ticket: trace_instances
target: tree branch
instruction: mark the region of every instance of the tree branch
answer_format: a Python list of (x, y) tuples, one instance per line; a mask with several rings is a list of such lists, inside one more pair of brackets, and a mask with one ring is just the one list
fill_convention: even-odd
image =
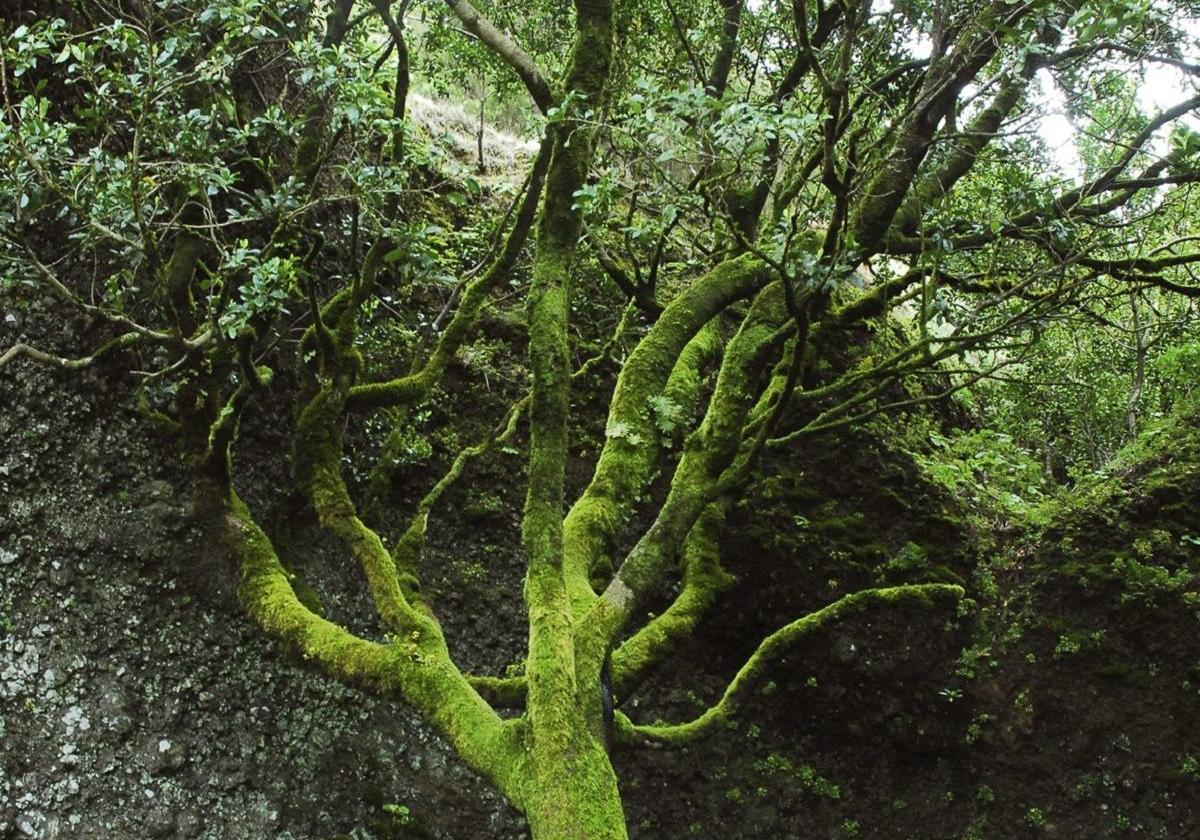
[(494, 52), (515, 71), (525, 85), (537, 107), (544, 114), (558, 102), (543, 72), (532, 58), (512, 39), (498, 29), (466, 0), (446, 0), (447, 5), (469, 31)]
[(757, 679), (772, 661), (783, 658), (796, 643), (813, 632), (833, 622), (875, 605), (909, 603), (933, 607), (939, 602), (956, 604), (965, 594), (961, 587), (947, 584), (918, 584), (889, 588), (864, 590), (850, 594), (777, 630), (764, 640), (733, 679), (718, 702), (698, 717), (685, 723), (641, 725), (634, 724), (622, 713), (617, 718), (619, 739), (626, 744), (648, 741), (677, 746), (689, 744), (712, 732), (716, 727), (732, 719), (744, 702)]
[(747, 255), (722, 263), (694, 283), (669, 304), (651, 330), (637, 345), (622, 369), (614, 389), (606, 425), (606, 440), (588, 487), (571, 508), (564, 524), (564, 568), (573, 608), (577, 617), (596, 599), (588, 575), (607, 556), (617, 533), (632, 511), (632, 505), (652, 473), (659, 452), (657, 427), (647, 407), (651, 398), (663, 392), (688, 343), (711, 320), (733, 302), (754, 293), (770, 280), (770, 269), (762, 261)]
[(439, 381), (446, 367), (468, 336), (484, 303), (493, 290), (508, 278), (519, 257), (535, 219), (551, 157), (552, 142), (548, 135), (543, 141), (531, 173), (530, 183), (511, 231), (501, 252), (485, 272), (467, 283), (463, 291), (460, 305), (424, 366), (413, 373), (387, 381), (354, 385), (348, 389), (346, 407), (349, 412), (364, 412), (388, 406), (410, 404), (424, 397)]
[(144, 337), (137, 333), (126, 333), (106, 343), (87, 356), (74, 358), (58, 356), (41, 350), (31, 345), (21, 342), (16, 343), (0, 356), (0, 370), (19, 356), (24, 356), (42, 364), (61, 369), (73, 371), (87, 368), (104, 356), (116, 351), (130, 347), (142, 342)]

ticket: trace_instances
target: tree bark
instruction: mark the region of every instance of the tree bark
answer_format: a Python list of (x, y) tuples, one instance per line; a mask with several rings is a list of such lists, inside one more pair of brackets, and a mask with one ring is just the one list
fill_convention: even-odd
[(628, 835), (615, 773), (605, 747), (601, 740), (587, 728), (580, 714), (563, 749), (535, 763), (532, 759), (524, 793), (525, 811), (534, 840), (626, 840)]

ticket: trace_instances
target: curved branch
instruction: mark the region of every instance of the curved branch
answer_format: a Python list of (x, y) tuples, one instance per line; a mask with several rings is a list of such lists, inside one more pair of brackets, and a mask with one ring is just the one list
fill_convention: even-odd
[(673, 745), (686, 745), (710, 733), (713, 729), (731, 719), (744, 702), (756, 680), (773, 660), (782, 658), (802, 638), (835, 621), (876, 604), (912, 603), (934, 607), (938, 602), (957, 603), (965, 594), (961, 587), (947, 584), (917, 584), (889, 588), (862, 590), (848, 595), (775, 631), (762, 642), (731, 682), (718, 702), (696, 718), (686, 723), (642, 725), (634, 724), (624, 713), (617, 716), (617, 732), (621, 741), (628, 743), (647, 741)]
[(772, 273), (765, 263), (747, 254), (720, 264), (672, 301), (646, 336), (638, 343), (620, 373), (612, 396), (606, 427), (607, 438), (588, 487), (571, 508), (564, 524), (564, 571), (575, 614), (580, 615), (595, 599), (588, 575), (607, 556), (613, 539), (632, 511), (632, 502), (648, 482), (659, 453), (657, 428), (648, 408), (650, 398), (662, 394), (689, 341), (710, 321), (733, 302), (754, 293), (768, 282)]
[[(408, 2), (403, 3), (397, 16), (393, 16), (390, 6), (392, 0), (372, 0), (373, 7), (382, 20), (390, 36), (392, 45), (397, 53), (397, 59), (393, 98), (392, 118), (398, 122), (405, 118), (410, 82), (410, 62), (408, 45), (404, 30), (404, 15), (407, 10)], [(393, 131), (391, 158), (393, 163), (401, 163), (403, 156), (403, 127), (397, 124)]]
[(466, 679), (475, 690), (489, 703), (496, 708), (518, 709), (524, 706), (528, 687), (525, 677), (521, 676), (503, 677), (468, 675)]
[(301, 412), (296, 425), (293, 451), (297, 481), (307, 494), (323, 526), (340, 538), (350, 549), (363, 568), (377, 613), (388, 631), (403, 636), (433, 621), (412, 606), (418, 595), (417, 579), (410, 574), (401, 575), (380, 537), (360, 519), (341, 472), (343, 446), (342, 425), (344, 399), (336, 386), (325, 386), (311, 399)]
[(446, 367), (467, 337), (489, 294), (509, 276), (522, 250), (535, 219), (551, 157), (552, 142), (549, 135), (543, 141), (531, 173), (529, 186), (512, 229), (501, 252), (485, 272), (469, 282), (463, 290), (461, 303), (426, 363), (416, 372), (386, 381), (356, 385), (349, 388), (346, 403), (346, 411), (359, 412), (390, 406), (409, 404), (423, 398), (439, 381)]
[(709, 504), (689, 534), (683, 548), (683, 589), (667, 609), (647, 623), (613, 652), (612, 659), (613, 692), (618, 700), (627, 697), (654, 667), (668, 658), (694, 631), (720, 594), (734, 582), (734, 578), (721, 568), (718, 536), (724, 521), (726, 502)]
[(0, 370), (19, 356), (25, 356), (36, 362), (65, 370), (79, 370), (89, 367), (102, 357), (110, 353), (136, 345), (144, 339), (139, 333), (126, 333), (106, 343), (89, 355), (76, 358), (63, 357), (48, 353), (28, 344), (21, 342), (14, 344), (0, 356)]
[(222, 539), (240, 563), (242, 574), (239, 596), (248, 612), (265, 630), (297, 648), (304, 658), (314, 660), (334, 677), (387, 694), (399, 694), (447, 738), (467, 764), (495, 781), (500, 790), (515, 804), (521, 803), (520, 781), (516, 771), (523, 749), (519, 721), (503, 721), (453, 664), (439, 635), (421, 628), (390, 645), (369, 641), (309, 611), (297, 598), (273, 546), (235, 491), (222, 491), (216, 518)]
[(446, 0), (447, 5), (470, 33), (474, 35), (515, 71), (525, 85), (537, 107), (544, 114), (557, 103), (544, 74), (533, 59), (512, 39), (497, 28), (466, 0)]
[(782, 283), (776, 281), (759, 293), (733, 340), (729, 341), (703, 424), (689, 438), (672, 480), (668, 495), (652, 525), (635, 544), (598, 600), (580, 621), (589, 635), (588, 642), (594, 645), (599, 640), (609, 645), (627, 622), (640, 599), (660, 580), (704, 509), (717, 498), (721, 475), (737, 455), (743, 426), (757, 394), (756, 381), (794, 325), (786, 312)]

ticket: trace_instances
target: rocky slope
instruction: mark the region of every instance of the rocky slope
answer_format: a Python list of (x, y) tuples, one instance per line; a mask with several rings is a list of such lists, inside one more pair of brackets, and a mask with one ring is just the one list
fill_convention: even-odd
[[(1133, 836), (1180, 839), (1200, 833), (1200, 650), (1196, 575), (1200, 570), (1200, 450), (1193, 416), (1150, 439), (1113, 474), (1076, 494), (1040, 532), (980, 553), (958, 502), (933, 488), (899, 447), (850, 436), (796, 455), (779, 478), (758, 485), (735, 514), (723, 555), (739, 582), (718, 605), (703, 633), (623, 708), (638, 720), (683, 719), (714, 698), (763, 634), (855, 587), (917, 578), (966, 582), (976, 609), (936, 618), (917, 610), (864, 615), (811, 639), (775, 667), (739, 724), (688, 750), (623, 751), (617, 757), (632, 835), (639, 838), (857, 837), (890, 840)], [(234, 569), (188, 522), (188, 486), (171, 447), (139, 422), (126, 380), (109, 368), (69, 378), (21, 364), (0, 381), (0, 608), (0, 838), (244, 838), (425, 837), (491, 840), (526, 837), (521, 820), (405, 708), (329, 681), (265, 638), (240, 616)], [(472, 467), (431, 523), (427, 576), (463, 665), (498, 672), (522, 648), (515, 519), (520, 503), (509, 453)], [(246, 429), (238, 460), (245, 492), (297, 571), (320, 595), (328, 614), (353, 624), (368, 614), (353, 567), (287, 492), (286, 405), (264, 406)], [(602, 420), (586, 415), (576, 434), (582, 452)], [(439, 410), (449, 417), (467, 411), (449, 396)]]

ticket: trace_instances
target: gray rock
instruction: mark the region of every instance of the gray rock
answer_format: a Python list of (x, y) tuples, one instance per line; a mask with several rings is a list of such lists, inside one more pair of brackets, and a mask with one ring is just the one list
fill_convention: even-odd
[(176, 826), (175, 816), (170, 808), (164, 805), (156, 805), (148, 811), (145, 821), (145, 827), (149, 836), (156, 837), (166, 837), (171, 835)]
[(175, 825), (177, 836), (183, 838), (193, 838), (199, 835), (204, 825), (202, 816), (196, 811), (189, 810), (181, 812), (176, 818)]
[(57, 668), (52, 667), (47, 669), (43, 674), (43, 682), (46, 687), (51, 688), (58, 688), (65, 684), (68, 678), (66, 673), (62, 670)]
[(52, 585), (59, 589), (68, 589), (74, 579), (74, 573), (69, 567), (60, 562), (56, 562), (52, 567), (49, 573), (49, 580)]
[(187, 757), (186, 748), (182, 743), (167, 737), (151, 738), (144, 742), (139, 752), (141, 764), (148, 772), (154, 775), (162, 775), (179, 769), (186, 763)]

